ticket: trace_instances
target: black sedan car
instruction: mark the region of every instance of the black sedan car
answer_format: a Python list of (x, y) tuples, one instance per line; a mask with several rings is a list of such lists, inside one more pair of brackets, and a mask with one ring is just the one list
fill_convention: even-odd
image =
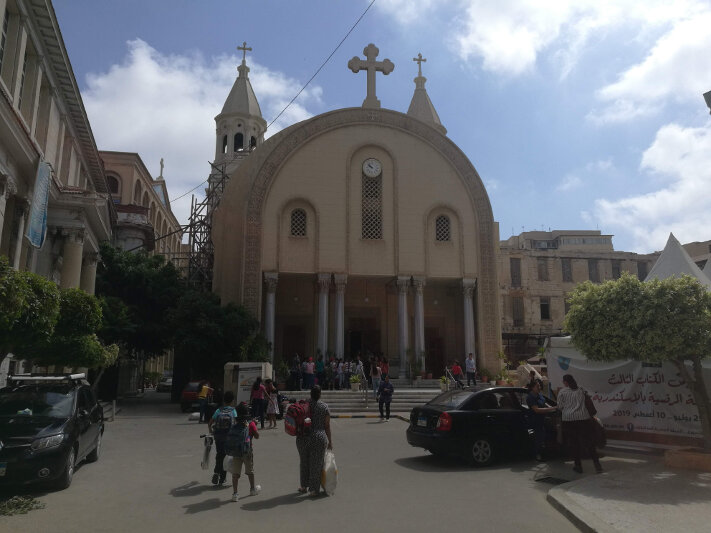
[[(445, 392), (424, 405), (413, 409), (410, 416), (410, 424), (407, 430), (407, 441), (413, 446), (426, 449), (435, 454), (451, 454), (467, 458), (476, 466), (486, 466), (502, 455), (514, 453), (534, 455), (533, 428), (533, 414), (526, 404), (527, 389), (511, 387), (494, 387), (483, 390), (456, 390)], [(546, 449), (557, 448), (554, 414), (546, 415)], [(546, 399), (549, 406), (555, 406), (555, 401)]]
[(104, 428), (102, 407), (96, 400), (82, 373), (69, 376), (17, 376), (9, 378), (7, 387), (0, 389), (0, 485), (21, 485), (39, 482), (49, 482), (60, 488), (67, 488), (71, 483), (76, 464), (85, 459), (90, 462), (98, 460)]

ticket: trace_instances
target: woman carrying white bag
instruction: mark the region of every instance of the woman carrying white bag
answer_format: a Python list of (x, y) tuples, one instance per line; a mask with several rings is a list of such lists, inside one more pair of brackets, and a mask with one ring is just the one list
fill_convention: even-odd
[(325, 492), (328, 496), (332, 496), (334, 494), (337, 485), (338, 471), (335, 460), (335, 455), (331, 449), (325, 451), (324, 462), (321, 478), (321, 484)]
[(330, 424), (330, 413), (327, 405), (320, 400), (321, 392), (321, 387), (317, 385), (311, 389), (310, 414), (310, 430), (307, 435), (297, 436), (296, 443), (300, 458), (300, 483), (299, 492), (304, 493), (308, 491), (310, 496), (318, 496), (320, 492), (322, 472), (324, 468), (325, 454), (332, 449), (332, 442)]

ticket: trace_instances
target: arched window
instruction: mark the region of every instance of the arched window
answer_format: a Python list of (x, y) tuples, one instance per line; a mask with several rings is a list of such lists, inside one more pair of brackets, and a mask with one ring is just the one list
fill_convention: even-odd
[(238, 152), (236, 151), (240, 151), (244, 149), (244, 137), (242, 133), (236, 133), (234, 136), (234, 146), (233, 151)]
[(256, 137), (252, 136), (250, 139), (250, 149), (252, 149), (256, 147), (257, 146), (257, 142)]
[(436, 217), (435, 224), (435, 237), (436, 241), (445, 242), (450, 241), (451, 236), (450, 225), (450, 219), (445, 215), (440, 215)]
[(381, 176), (373, 177), (362, 176), (362, 239), (382, 239), (382, 183)]
[(141, 205), (144, 207), (148, 208), (149, 206), (149, 197), (147, 191), (143, 193), (143, 200)]
[(119, 193), (119, 182), (117, 178), (113, 176), (109, 175), (108, 174), (107, 179), (107, 180), (110, 192), (114, 195), (118, 195)]
[(228, 139), (227, 135), (224, 135), (223, 137), (222, 148), (222, 152), (223, 154), (227, 153), (227, 143)]
[(293, 236), (305, 237), (307, 235), (306, 231), (307, 227), (307, 217), (306, 212), (302, 209), (295, 209), (291, 212), (290, 223), (290, 235)]
[(140, 205), (141, 193), (141, 189), (140, 182), (136, 181), (134, 189), (133, 203), (136, 205)]

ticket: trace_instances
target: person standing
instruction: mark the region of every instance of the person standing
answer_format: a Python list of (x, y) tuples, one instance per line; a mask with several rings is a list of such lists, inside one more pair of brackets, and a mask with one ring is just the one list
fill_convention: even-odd
[(330, 422), (330, 413), (327, 405), (320, 400), (321, 394), (321, 387), (317, 385), (311, 389), (310, 411), (311, 425), (308, 435), (296, 436), (296, 444), (300, 459), (300, 485), (297, 492), (304, 493), (308, 491), (310, 496), (317, 496), (320, 490), (321, 480), (321, 473), (323, 469), (324, 457), (326, 449), (332, 450), (332, 440)]
[[(380, 383), (377, 394), (381, 422), (384, 418), (385, 422), (389, 421), (390, 415), (390, 406), (394, 390), (394, 388), (387, 374), (385, 374), (382, 381)], [(385, 417), (384, 414), (384, 406), (385, 408)]]
[(325, 377), (325, 367), (323, 355), (319, 355), (316, 362), (315, 366), (316, 376), (319, 385), (324, 389)]
[(278, 400), (278, 390), (271, 379), (265, 380), (266, 386), (266, 404), (267, 402), (266, 412), (269, 423), (268, 429), (277, 428), (276, 416), (279, 411)]
[(227, 434), (237, 418), (237, 414), (235, 409), (232, 404), (234, 400), (234, 395), (232, 391), (227, 391), (224, 395), (223, 402), (220, 408), (215, 411), (208, 423), (208, 430), (214, 437), (216, 452), (214, 472), (212, 478), (212, 485), (223, 484), (226, 478), (226, 472), (224, 468), (224, 461), (225, 453), (224, 444)]
[(389, 375), (389, 363), (387, 358), (383, 357), (382, 359), (381, 368), (381, 379), (385, 379), (385, 377)]
[(312, 357), (309, 357), (308, 361), (305, 362), (304, 367), (304, 387), (308, 390), (313, 387), (314, 383), (315, 371), (315, 364)]
[(199, 423), (207, 422), (207, 409), (209, 401), (213, 391), (208, 381), (204, 381), (200, 383), (198, 395), (199, 409), (200, 416), (199, 419)]
[(259, 418), (261, 427), (261, 429), (264, 429), (264, 402), (266, 394), (266, 389), (262, 382), (261, 376), (256, 378), (256, 379), (252, 387), (250, 397), (252, 413), (253, 418)]
[(598, 473), (602, 472), (602, 467), (599, 461), (595, 444), (594, 423), (596, 423), (592, 418), (585, 404), (586, 392), (578, 386), (576, 381), (572, 375), (566, 373), (563, 377), (563, 388), (559, 391), (557, 399), (557, 408), (561, 411), (563, 432), (568, 436), (568, 441), (571, 445), (574, 462), (574, 472), (583, 473), (581, 459), (583, 451), (587, 451)]
[(469, 353), (467, 358), (465, 362), (467, 381), (467, 386), (471, 386), (472, 382), (475, 387), (476, 385), (476, 361), (475, 361), (472, 353)]
[(545, 415), (557, 411), (557, 407), (551, 407), (547, 405), (545, 399), (541, 393), (541, 386), (539, 381), (534, 381), (528, 386), (529, 392), (526, 398), (526, 403), (533, 412), (533, 426), (535, 442), (535, 452), (537, 461), (543, 461), (543, 454), (545, 443)]
[(371, 370), (371, 374), (374, 397), (378, 398), (377, 397), (378, 391), (381, 381), (381, 377), (382, 369), (381, 371), (380, 361), (378, 357), (376, 357), (373, 362)]
[(249, 411), (246, 403), (242, 402), (238, 406), (236, 410), (237, 416), (233, 429), (241, 427), (247, 426), (247, 441), (248, 450), (240, 456), (232, 456), (229, 470), (232, 474), (233, 489), (232, 502), (236, 502), (239, 500), (238, 491), (238, 483), (243, 465), (250, 484), (250, 495), (254, 496), (259, 494), (261, 490), (261, 485), (255, 485), (254, 470), (253, 447), (253, 439), (259, 439), (259, 433), (255, 422), (249, 420)]
[(456, 383), (457, 388), (463, 388), (462, 377), (463, 379), (463, 372), (461, 367), (458, 361), (455, 361), (452, 367), (452, 375)]

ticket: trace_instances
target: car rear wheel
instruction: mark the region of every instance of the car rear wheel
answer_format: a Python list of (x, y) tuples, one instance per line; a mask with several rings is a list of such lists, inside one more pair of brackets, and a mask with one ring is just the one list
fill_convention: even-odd
[(481, 467), (490, 465), (494, 459), (494, 452), (493, 445), (490, 439), (485, 437), (479, 437), (474, 440), (471, 447), (471, 456), (474, 466)]
[(103, 433), (101, 431), (97, 437), (96, 444), (92, 452), (88, 454), (86, 458), (87, 462), (95, 462), (99, 460), (101, 449), (102, 437)]
[(65, 464), (65, 468), (62, 474), (57, 481), (57, 488), (62, 489), (68, 488), (71, 484), (75, 467), (76, 457), (76, 452), (73, 446), (69, 453)]

